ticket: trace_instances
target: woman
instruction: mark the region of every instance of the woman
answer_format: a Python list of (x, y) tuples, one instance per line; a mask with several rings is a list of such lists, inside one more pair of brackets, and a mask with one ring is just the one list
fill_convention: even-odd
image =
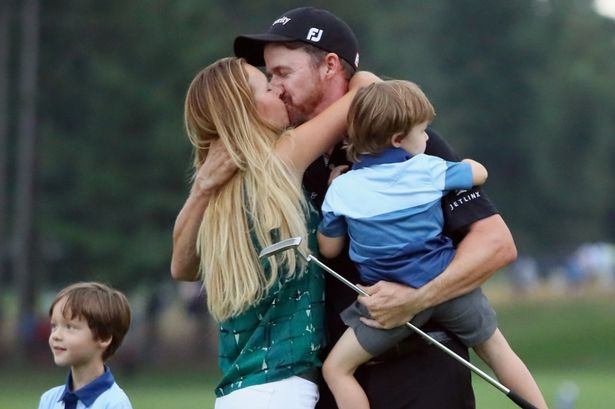
[[(210, 312), (219, 323), (219, 363), (224, 376), (216, 390), (216, 408), (255, 407), (262, 401), (288, 408), (313, 408), (318, 398), (316, 379), (320, 365), (320, 352), (324, 345), (324, 274), (289, 252), (261, 264), (257, 256), (259, 250), (281, 239), (298, 236), (307, 237), (310, 249), (315, 250), (315, 230), (318, 222), (315, 212), (310, 209), (301, 190), (302, 175), (308, 165), (339, 141), (344, 133), (347, 111), (356, 89), (377, 79), (369, 73), (357, 73), (351, 81), (349, 93), (313, 119), (292, 130), (286, 130), (290, 123), (278, 90), (271, 89), (264, 74), (241, 59), (225, 58), (207, 67), (196, 76), (188, 90), (185, 106), (185, 121), (189, 138), (194, 147), (195, 183), (199, 183), (198, 174), (213, 144), (221, 142), (238, 170), (218, 193), (209, 199), (197, 234), (197, 248), (200, 278), (204, 280)], [(191, 205), (188, 200), (182, 212)]]

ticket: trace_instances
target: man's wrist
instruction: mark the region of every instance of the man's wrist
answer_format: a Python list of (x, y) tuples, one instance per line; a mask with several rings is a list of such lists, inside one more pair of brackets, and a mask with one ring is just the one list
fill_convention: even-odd
[(417, 306), (419, 311), (423, 311), (436, 305), (439, 303), (437, 297), (439, 293), (438, 288), (434, 279), (432, 281), (416, 290), (418, 292), (415, 296)]

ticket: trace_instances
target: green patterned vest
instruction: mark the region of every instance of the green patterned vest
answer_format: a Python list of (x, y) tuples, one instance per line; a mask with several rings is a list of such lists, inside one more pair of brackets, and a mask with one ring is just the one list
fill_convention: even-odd
[[(243, 387), (281, 380), (295, 375), (309, 378), (321, 365), (321, 351), (325, 346), (324, 309), (324, 272), (314, 263), (306, 264), (306, 271), (298, 278), (286, 279), (281, 271), (280, 278), (261, 302), (240, 315), (219, 323), (219, 331), (218, 358), (223, 377), (216, 389), (216, 395), (220, 397)], [(316, 232), (319, 220), (318, 212), (311, 208), (308, 220), (309, 247), (314, 253), (317, 249)], [(264, 268), (268, 268), (268, 263), (263, 263)]]

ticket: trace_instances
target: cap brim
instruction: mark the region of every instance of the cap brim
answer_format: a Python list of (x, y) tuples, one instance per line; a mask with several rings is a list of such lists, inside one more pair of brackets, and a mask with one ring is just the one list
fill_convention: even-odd
[(244, 35), (236, 37), (234, 41), (234, 52), (237, 57), (244, 58), (248, 63), (258, 67), (265, 66), (265, 63), (263, 54), (265, 43), (284, 42), (296, 41), (295, 39), (288, 37), (270, 33), (264, 33), (262, 34), (256, 34)]

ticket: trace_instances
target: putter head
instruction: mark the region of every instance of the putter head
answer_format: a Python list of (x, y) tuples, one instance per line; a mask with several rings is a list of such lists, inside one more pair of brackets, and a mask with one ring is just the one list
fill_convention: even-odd
[(261, 250), (259, 254), (260, 259), (264, 258), (269, 257), (278, 253), (291, 249), (295, 250), (300, 245), (302, 241), (302, 237), (296, 237), (287, 239), (273, 244)]

